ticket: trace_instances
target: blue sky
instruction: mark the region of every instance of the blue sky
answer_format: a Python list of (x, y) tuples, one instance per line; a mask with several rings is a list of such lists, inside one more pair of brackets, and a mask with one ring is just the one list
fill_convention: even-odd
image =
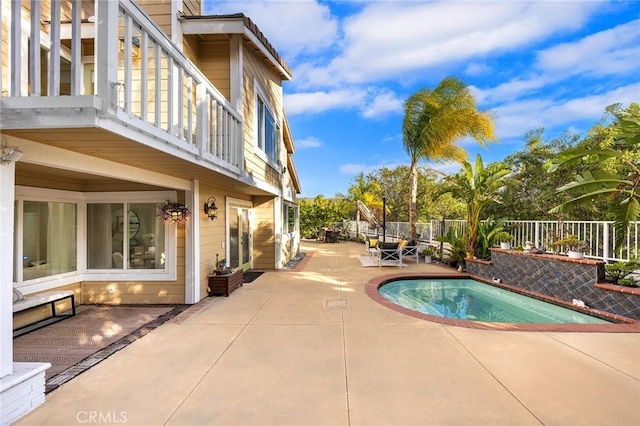
[[(542, 126), (548, 139), (569, 131), (582, 133), (602, 119), (605, 106), (616, 103), (640, 102), (640, 1), (388, 1), (223, 1), (205, 0), (205, 14), (244, 13), (254, 21), (293, 71), (293, 80), (284, 83), (285, 108), (296, 146), (294, 158), (304, 197), (345, 193), (356, 175), (385, 167), (391, 168), (410, 163), (402, 145), (401, 128), (404, 100), (421, 88), (433, 88), (446, 76), (455, 76), (470, 86), (476, 96), (479, 109), (491, 111), (495, 118), (497, 141), (483, 148), (470, 139), (459, 142), (473, 159), (480, 152), (485, 162), (498, 161), (523, 148), (524, 134)], [(432, 165), (448, 173), (459, 170), (458, 164)]]

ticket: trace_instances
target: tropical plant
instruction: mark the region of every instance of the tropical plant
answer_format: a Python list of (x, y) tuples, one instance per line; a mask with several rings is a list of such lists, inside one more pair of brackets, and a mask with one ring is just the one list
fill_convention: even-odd
[(409, 216), (410, 238), (416, 239), (416, 227), (417, 211), (416, 207), (418, 178), (417, 171), (419, 160), (443, 161), (450, 160), (463, 161), (466, 157), (466, 152), (454, 143), (470, 135), (481, 144), (494, 139), (494, 126), (491, 114), (477, 110), (475, 97), (466, 85), (454, 77), (447, 77), (439, 83), (435, 89), (422, 89), (409, 97), (404, 105), (405, 113), (402, 126), (403, 145), (410, 158), (410, 185)]
[(477, 256), (482, 259), (490, 259), (490, 248), (501, 241), (511, 241), (513, 238), (505, 229), (506, 218), (502, 218), (495, 220), (491, 217), (486, 220), (481, 222), (478, 226), (478, 235), (477, 246), (475, 251)]
[(614, 284), (619, 284), (620, 281), (623, 280), (633, 273), (635, 270), (640, 269), (640, 264), (633, 262), (617, 262), (612, 264), (606, 264), (605, 269), (606, 273)]
[(435, 247), (431, 246), (426, 246), (420, 253), (420, 255), (426, 257), (430, 257), (436, 255), (438, 251)]
[(582, 163), (597, 163), (601, 165), (609, 161), (613, 161), (626, 164), (625, 175), (607, 170), (603, 167), (577, 174), (573, 181), (557, 189), (558, 192), (568, 192), (577, 196), (553, 208), (550, 212), (555, 213), (561, 213), (583, 204), (592, 202), (595, 198), (608, 197), (610, 201), (609, 209), (615, 220), (616, 240), (619, 244), (625, 238), (630, 222), (637, 220), (640, 215), (640, 104), (632, 103), (626, 110), (622, 110), (619, 103), (606, 108), (607, 112), (614, 116), (615, 120), (611, 127), (613, 131), (613, 140), (610, 147), (587, 149), (574, 149), (563, 153), (548, 163), (548, 172), (554, 172), (564, 167)]
[(467, 207), (467, 251), (477, 255), (477, 247), (478, 235), (482, 211), (489, 202), (499, 202), (498, 192), (505, 185), (509, 170), (502, 162), (490, 163), (485, 169), (481, 156), (477, 154), (474, 168), (468, 161), (462, 161), (463, 169), (455, 175), (449, 176), (444, 179), (444, 186), (439, 193), (450, 193), (456, 198), (464, 202)]
[(446, 259), (451, 266), (456, 267), (460, 265), (465, 265), (466, 251), (466, 237), (455, 224), (448, 228), (447, 233), (443, 236), (434, 238), (438, 241), (444, 243), (448, 243), (448, 253)]

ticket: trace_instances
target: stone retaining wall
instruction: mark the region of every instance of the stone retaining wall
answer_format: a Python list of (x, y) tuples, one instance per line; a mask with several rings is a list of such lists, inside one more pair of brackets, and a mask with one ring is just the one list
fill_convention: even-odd
[(490, 262), (472, 259), (467, 259), (466, 269), (469, 274), (488, 279), (499, 279), (503, 283), (570, 302), (574, 299), (582, 300), (589, 307), (640, 321), (640, 292), (612, 291), (606, 286), (596, 285), (605, 281), (605, 275), (604, 262), (587, 259), (570, 259), (565, 256), (542, 254), (535, 254), (519, 251), (494, 248), (491, 251), (492, 260)]

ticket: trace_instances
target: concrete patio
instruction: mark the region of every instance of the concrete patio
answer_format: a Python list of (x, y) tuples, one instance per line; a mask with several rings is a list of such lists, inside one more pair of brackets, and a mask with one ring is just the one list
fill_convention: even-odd
[[(308, 255), (298, 271), (268, 272), (226, 297), (207, 298), (49, 394), (44, 405), (17, 422), (21, 425), (121, 424), (140, 425), (438, 425), (497, 424), (514, 425), (640, 425), (640, 333), (569, 333), (485, 331), (432, 323), (398, 313), (371, 300), (363, 291), (366, 281), (380, 275), (398, 273), (398, 268), (363, 268), (357, 258), (364, 246), (353, 243), (326, 244), (305, 242), (303, 250)], [(440, 266), (412, 263), (401, 272), (443, 271)]]

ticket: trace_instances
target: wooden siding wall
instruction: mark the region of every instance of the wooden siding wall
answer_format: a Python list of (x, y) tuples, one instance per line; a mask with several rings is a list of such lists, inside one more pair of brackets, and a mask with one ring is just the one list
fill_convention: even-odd
[(171, 37), (171, 0), (138, 0), (137, 2), (145, 12), (160, 28), (168, 37)]
[(275, 269), (275, 233), (274, 210), (274, 199), (270, 197), (257, 196), (252, 198), (254, 203), (253, 214), (253, 267), (257, 269)]
[(215, 268), (216, 253), (219, 254), (219, 259), (226, 258), (226, 214), (225, 195), (229, 195), (217, 188), (201, 184), (199, 196), (203, 205), (210, 196), (215, 197), (218, 210), (218, 218), (212, 221), (205, 216), (203, 212), (199, 209), (197, 214), (192, 215), (193, 220), (199, 220), (200, 228), (200, 257), (199, 261), (200, 265), (200, 290), (201, 298), (206, 297), (208, 283), (207, 278)]
[(199, 59), (200, 53), (200, 47), (199, 43), (196, 38), (189, 36), (185, 36), (183, 39), (183, 52), (187, 58), (191, 61), (201, 70), (200, 57)]
[(183, 13), (187, 16), (198, 16), (202, 15), (202, 5), (200, 0), (183, 0)]
[(219, 40), (213, 41), (208, 40), (206, 41), (201, 41), (199, 45), (199, 67), (202, 72), (229, 102), (230, 98), (230, 44), (229, 40)]
[[(261, 159), (254, 154), (256, 147), (255, 133), (256, 115), (256, 109), (254, 81), (257, 81), (268, 99), (267, 100), (271, 107), (275, 109), (276, 119), (281, 121), (283, 113), (283, 97), (280, 77), (274, 70), (245, 43), (244, 54), (243, 108), (244, 112), (244, 156), (247, 171), (253, 174), (256, 178), (279, 186), (279, 175)], [(287, 164), (284, 155), (286, 151), (282, 142), (279, 147), (279, 157), (282, 164)]]

